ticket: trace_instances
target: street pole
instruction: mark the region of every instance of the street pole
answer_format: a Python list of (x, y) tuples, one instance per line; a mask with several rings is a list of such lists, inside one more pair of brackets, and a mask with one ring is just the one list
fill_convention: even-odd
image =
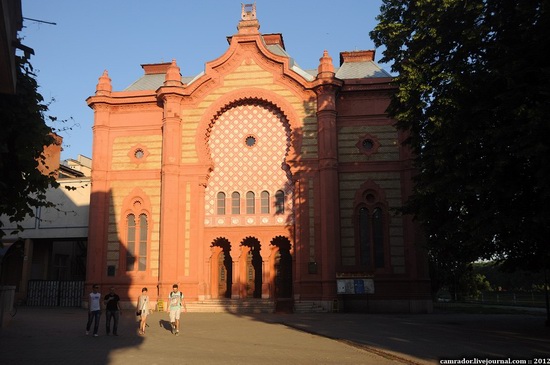
[(548, 285), (549, 287), (548, 278), (548, 269), (546, 266), (544, 269), (544, 280), (545, 289), (546, 309), (546, 315), (547, 313), (546, 326), (550, 328), (550, 307), (549, 292)]

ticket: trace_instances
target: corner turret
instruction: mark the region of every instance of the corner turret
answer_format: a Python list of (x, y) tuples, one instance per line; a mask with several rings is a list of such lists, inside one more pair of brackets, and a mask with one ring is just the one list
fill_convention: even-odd
[(180, 69), (178, 65), (177, 64), (175, 59), (173, 59), (171, 64), (170, 65), (167, 69), (164, 84), (164, 86), (182, 86)]
[(332, 58), (329, 55), (327, 50), (324, 50), (323, 55), (320, 59), (319, 58), (320, 63), (318, 67), (318, 71), (317, 78), (333, 78), (335, 74), (334, 71), (334, 67), (332, 62)]
[(99, 79), (98, 83), (96, 87), (96, 95), (99, 95), (110, 96), (112, 89), (111, 79), (109, 78), (108, 71), (106, 70), (105, 69), (102, 75)]

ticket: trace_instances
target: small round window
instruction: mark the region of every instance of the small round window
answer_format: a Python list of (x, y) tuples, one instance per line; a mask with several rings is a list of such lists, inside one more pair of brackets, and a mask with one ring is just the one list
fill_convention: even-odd
[(366, 196), (366, 200), (367, 202), (372, 204), (372, 202), (373, 204), (375, 200), (375, 196), (371, 193), (368, 193)]
[(135, 158), (140, 159), (144, 157), (144, 151), (141, 149), (137, 149), (134, 154)]
[(245, 142), (248, 147), (252, 147), (255, 146), (256, 142), (257, 142), (255, 137), (253, 136), (247, 136), (245, 140)]
[(372, 150), (374, 146), (374, 144), (373, 140), (369, 139), (365, 139), (362, 141), (362, 145), (365, 150)]

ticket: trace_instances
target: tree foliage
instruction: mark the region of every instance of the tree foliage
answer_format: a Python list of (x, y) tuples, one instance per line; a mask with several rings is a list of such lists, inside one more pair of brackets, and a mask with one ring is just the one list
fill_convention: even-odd
[[(52, 130), (46, 123), (47, 116), (48, 106), (37, 90), (38, 86), (30, 64), (25, 58), (18, 58), (16, 94), (0, 94), (0, 214), (9, 217), (9, 221), (13, 223), (21, 222), (27, 215), (33, 217), (36, 207), (50, 207), (55, 206), (46, 199), (46, 192), (49, 187), (59, 187), (52, 172), (48, 175), (39, 172), (39, 167), (46, 164), (44, 148), (56, 142), (52, 134)], [(0, 220), (0, 239), (5, 235)]]
[(387, 47), (380, 62), (393, 62), (392, 71), (398, 74), (395, 80), (397, 88), (388, 112), (409, 136), (407, 141), (415, 152), (416, 188), (404, 211), (414, 214), (425, 230), (428, 249), (433, 263), (442, 271), (465, 271), (469, 263), (479, 258), (500, 260), (507, 269), (524, 268), (535, 271), (549, 266), (550, 226), (550, 147), (550, 69), (547, 55), (550, 49), (549, 1), (537, 0), (472, 0), (418, 1), (384, 0), (376, 27), (370, 34), (376, 45)]
[(534, 273), (530, 271), (518, 270), (512, 273), (501, 270), (500, 265), (494, 262), (484, 262), (472, 264), (473, 272), (486, 278), (486, 279), (490, 284), (490, 290), (499, 291), (522, 292), (526, 292), (535, 291), (542, 292), (544, 287), (544, 277), (543, 273)]

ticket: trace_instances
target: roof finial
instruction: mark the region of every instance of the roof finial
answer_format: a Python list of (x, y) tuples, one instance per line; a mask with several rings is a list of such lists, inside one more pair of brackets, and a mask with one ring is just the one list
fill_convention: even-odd
[(111, 79), (109, 78), (108, 71), (106, 70), (105, 69), (102, 75), (99, 79), (98, 83), (96, 87), (96, 95), (104, 95), (108, 96), (110, 95), (112, 90)]
[(173, 59), (171, 64), (168, 68), (166, 73), (164, 85), (167, 86), (180, 86), (182, 85), (181, 78), (180, 69), (178, 65), (177, 64), (175, 59)]
[(247, 4), (241, 3), (241, 19), (244, 20), (255, 20), (256, 18), (256, 5), (255, 3), (251, 4)]
[(320, 78), (329, 77), (333, 77), (334, 75), (334, 67), (332, 61), (332, 59), (329, 54), (327, 50), (324, 50), (323, 55), (320, 59), (319, 58), (320, 63), (318, 67), (318, 73), (317, 77)]
[(237, 26), (238, 34), (258, 34), (260, 27), (259, 23), (256, 17), (256, 3), (251, 4), (247, 4), (241, 3), (241, 20)]

